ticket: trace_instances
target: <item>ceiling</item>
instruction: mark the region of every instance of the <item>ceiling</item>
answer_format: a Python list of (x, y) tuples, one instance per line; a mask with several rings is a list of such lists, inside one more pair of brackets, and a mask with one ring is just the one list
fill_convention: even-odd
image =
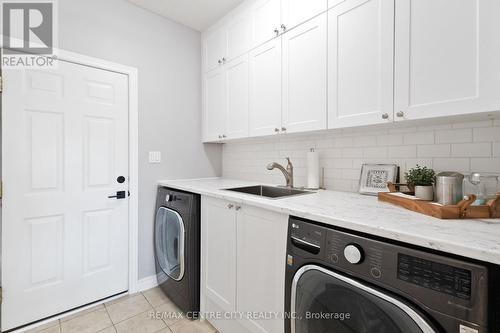
[(203, 31), (231, 10), (245, 0), (127, 0), (141, 7), (199, 31)]

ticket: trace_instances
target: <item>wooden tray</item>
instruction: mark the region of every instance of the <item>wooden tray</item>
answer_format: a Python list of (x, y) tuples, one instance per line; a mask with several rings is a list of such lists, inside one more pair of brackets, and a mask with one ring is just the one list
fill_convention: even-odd
[(476, 196), (472, 195), (468, 195), (468, 200), (463, 200), (455, 205), (444, 205), (415, 198), (412, 192), (396, 192), (398, 184), (388, 183), (389, 192), (378, 194), (378, 200), (400, 206), (409, 210), (441, 219), (467, 219), (490, 218), (500, 218), (500, 193), (497, 193), (496, 198), (490, 200), (484, 205), (472, 206), (471, 204), (476, 200)]

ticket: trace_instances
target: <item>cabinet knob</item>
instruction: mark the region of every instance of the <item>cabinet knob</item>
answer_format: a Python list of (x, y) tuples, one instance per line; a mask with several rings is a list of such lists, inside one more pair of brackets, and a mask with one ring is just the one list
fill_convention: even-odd
[(227, 207), (229, 209), (231, 209), (235, 206), (232, 204), (228, 204)]
[(224, 133), (222, 136), (222, 138), (226, 138), (227, 137)]
[(389, 118), (389, 114), (387, 113), (383, 113), (382, 115), (382, 119), (388, 119)]
[(236, 211), (239, 211), (241, 208), (242, 207), (237, 205), (235, 208)]
[(280, 131), (279, 128), (275, 128), (274, 131), (277, 133)]
[(287, 29), (285, 25), (283, 24), (281, 24), (281, 28), (283, 32), (286, 32), (286, 28)]
[(404, 117), (404, 112), (402, 111), (398, 111), (396, 114), (396, 116), (400, 118), (403, 117)]
[(220, 59), (217, 61), (220, 66), (222, 64), (222, 60)]
[(288, 130), (284, 127), (281, 127), (282, 132), (283, 131), (284, 131)]
[(224, 56), (222, 59), (222, 63), (225, 64), (226, 63), (226, 59)]
[(280, 29), (276, 28), (275, 27), (274, 32), (276, 35), (277, 36), (279, 36), (279, 30)]

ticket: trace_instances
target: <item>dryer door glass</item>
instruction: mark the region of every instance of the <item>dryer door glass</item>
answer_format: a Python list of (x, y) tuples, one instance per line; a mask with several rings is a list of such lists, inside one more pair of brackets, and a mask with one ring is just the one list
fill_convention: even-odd
[(436, 332), (417, 310), (411, 308), (406, 304), (386, 294), (346, 277), (314, 265), (308, 265), (299, 270), (295, 276), (292, 289), (291, 307), (297, 318), (291, 320), (292, 333), (310, 333), (314, 332), (331, 333), (361, 333), (372, 332), (395, 333), (432, 333)]
[(182, 218), (176, 211), (165, 207), (160, 207), (157, 212), (155, 226), (155, 236), (156, 258), (161, 269), (171, 278), (179, 282), (184, 277), (184, 250), (185, 230)]

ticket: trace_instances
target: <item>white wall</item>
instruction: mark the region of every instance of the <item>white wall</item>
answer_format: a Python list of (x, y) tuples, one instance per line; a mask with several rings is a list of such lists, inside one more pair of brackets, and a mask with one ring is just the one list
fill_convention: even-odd
[(436, 125), (404, 126), (393, 124), (389, 126), (379, 126), (331, 131), (319, 134), (297, 135), (285, 135), (226, 144), (223, 149), (223, 173), (224, 177), (278, 184), (284, 184), (284, 178), (278, 170), (266, 171), (266, 164), (274, 160), (285, 164), (284, 158), (290, 156), (295, 168), (295, 186), (306, 186), (306, 154), (309, 148), (316, 148), (320, 155), (320, 165), (325, 168), (325, 184), (327, 189), (346, 191), (357, 191), (362, 163), (395, 163), (401, 167), (401, 176), (407, 170), (417, 164), (433, 168), (437, 171), (459, 171), (463, 173), (474, 171), (500, 175), (500, 120), (454, 123), (450, 119), (448, 123)]
[[(153, 251), (153, 224), (155, 200), (156, 180), (163, 179), (220, 176), (221, 168), (221, 147), (216, 145), (201, 145), (201, 133), (200, 42), (200, 33), (146, 11), (123, 0), (60, 0), (59, 5), (59, 48), (109, 60), (138, 68), (139, 72), (139, 249), (139, 278), (146, 277), (155, 273)], [(149, 150), (161, 150), (163, 160), (161, 164), (148, 164), (147, 159)]]

